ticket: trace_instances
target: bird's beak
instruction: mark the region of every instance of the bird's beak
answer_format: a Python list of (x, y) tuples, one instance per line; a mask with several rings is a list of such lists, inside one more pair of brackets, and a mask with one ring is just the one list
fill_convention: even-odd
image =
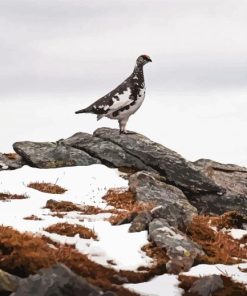
[(147, 59), (150, 61), (148, 62), (152, 62), (151, 58)]

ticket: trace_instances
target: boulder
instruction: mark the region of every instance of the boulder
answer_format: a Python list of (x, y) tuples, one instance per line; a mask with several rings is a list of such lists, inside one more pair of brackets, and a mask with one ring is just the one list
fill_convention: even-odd
[(21, 156), (20, 157), (17, 153), (14, 158), (15, 159), (11, 159), (9, 158), (5, 155), (1, 153), (0, 154), (0, 171), (3, 170), (12, 170), (20, 168), (24, 165), (25, 165), (25, 163)]
[(183, 192), (179, 189), (173, 186), (161, 181), (157, 179), (155, 175), (151, 173), (142, 171), (131, 175), (129, 179), (129, 186), (130, 190), (134, 193), (137, 200), (145, 202), (150, 202), (157, 206), (162, 206), (162, 209), (153, 212), (154, 217), (164, 218), (174, 226), (178, 226), (181, 230), (190, 223), (193, 217), (197, 212), (196, 208), (191, 205), (186, 197)]
[(192, 286), (189, 290), (188, 292), (191, 293), (195, 294), (199, 296), (210, 296), (219, 289), (223, 289), (224, 288), (224, 284), (222, 279), (221, 276), (217, 275), (213, 275), (209, 276), (206, 276), (199, 279), (194, 282)]
[(18, 142), (14, 143), (13, 147), (16, 153), (23, 157), (24, 160), (31, 166), (42, 168), (53, 168), (71, 166), (88, 165), (100, 163), (99, 160), (91, 156), (87, 153), (83, 151), (68, 146), (62, 145), (58, 142), (59, 143), (43, 142), (44, 143), (37, 142), (33, 142), (25, 141), (23, 142)]
[(84, 133), (80, 132), (81, 133), (77, 133), (71, 137), (62, 141), (62, 144), (71, 146), (75, 148), (86, 152), (90, 155), (96, 158), (101, 160), (102, 163), (111, 167), (122, 168), (134, 168), (138, 170), (145, 170), (154, 171), (152, 168), (144, 164), (141, 160), (134, 156), (128, 153), (124, 150), (118, 145), (110, 141), (107, 141), (97, 137), (94, 137), (88, 133)]
[(111, 142), (120, 146), (123, 150), (142, 161), (147, 166), (151, 167), (162, 175), (166, 177), (169, 184), (173, 184), (177, 187), (181, 188), (184, 192), (193, 193), (216, 193), (221, 192), (221, 188), (201, 172), (195, 169), (192, 164), (186, 161), (182, 156), (158, 143), (154, 142), (140, 134), (134, 133), (126, 135), (120, 135), (119, 130), (107, 128), (101, 128), (94, 131), (94, 136)]
[(188, 271), (194, 263), (194, 259), (198, 256), (205, 255), (201, 247), (191, 240), (183, 233), (177, 229), (169, 225), (165, 219), (159, 219), (154, 219), (149, 225), (149, 239), (157, 246), (165, 249), (167, 255), (170, 259), (166, 265), (167, 271), (170, 273), (177, 274), (183, 271)]
[(197, 208), (197, 209), (200, 214), (215, 215), (221, 215), (225, 213), (226, 212), (232, 211), (236, 211), (243, 215), (247, 215), (247, 200), (246, 196), (233, 194), (230, 192), (226, 193), (222, 195), (210, 194), (203, 194), (195, 196), (191, 196), (190, 195), (189, 200), (192, 205)]
[(90, 284), (83, 278), (77, 275), (64, 265), (62, 264), (57, 264), (49, 268), (41, 269), (36, 275), (30, 275), (28, 278), (21, 280), (16, 291), (10, 295), (13, 296), (21, 296), (25, 295), (46, 296), (85, 296), (113, 296), (117, 294), (109, 292), (104, 293), (97, 288)]
[(232, 195), (245, 196), (247, 195), (247, 168), (246, 168), (231, 164), (224, 164), (218, 163), (214, 161), (206, 159), (200, 159), (193, 163), (194, 167), (205, 174), (209, 178), (219, 186), (225, 189), (228, 193)]

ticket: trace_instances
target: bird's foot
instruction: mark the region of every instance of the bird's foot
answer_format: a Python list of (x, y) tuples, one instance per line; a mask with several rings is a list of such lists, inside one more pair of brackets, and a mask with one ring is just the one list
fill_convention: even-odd
[(126, 131), (127, 130), (123, 131), (120, 130), (119, 133), (120, 135), (123, 134), (127, 135), (136, 134), (136, 132)]

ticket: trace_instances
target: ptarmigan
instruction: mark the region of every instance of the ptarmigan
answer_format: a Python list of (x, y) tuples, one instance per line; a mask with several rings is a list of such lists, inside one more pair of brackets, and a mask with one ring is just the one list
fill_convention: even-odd
[(137, 58), (136, 63), (134, 70), (130, 76), (116, 88), (86, 108), (75, 112), (76, 114), (81, 113), (92, 113), (97, 115), (97, 120), (101, 119), (102, 117), (106, 117), (112, 119), (117, 119), (119, 123), (120, 133), (127, 133), (126, 129), (126, 125), (130, 115), (134, 114), (140, 107), (143, 102), (145, 95), (145, 84), (144, 79), (143, 66), (147, 63), (152, 61), (150, 57), (146, 55), (142, 55)]

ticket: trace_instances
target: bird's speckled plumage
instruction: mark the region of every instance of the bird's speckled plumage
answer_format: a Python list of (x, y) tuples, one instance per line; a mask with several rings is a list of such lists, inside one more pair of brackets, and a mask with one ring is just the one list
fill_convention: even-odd
[(117, 119), (119, 123), (120, 133), (126, 133), (126, 125), (130, 115), (134, 114), (139, 108), (143, 102), (145, 95), (145, 83), (144, 78), (143, 67), (146, 63), (151, 62), (151, 58), (146, 55), (142, 55), (138, 57), (134, 70), (130, 76), (116, 88), (86, 108), (75, 112), (76, 114), (81, 113), (91, 113), (96, 114), (98, 120), (105, 117), (112, 119)]

